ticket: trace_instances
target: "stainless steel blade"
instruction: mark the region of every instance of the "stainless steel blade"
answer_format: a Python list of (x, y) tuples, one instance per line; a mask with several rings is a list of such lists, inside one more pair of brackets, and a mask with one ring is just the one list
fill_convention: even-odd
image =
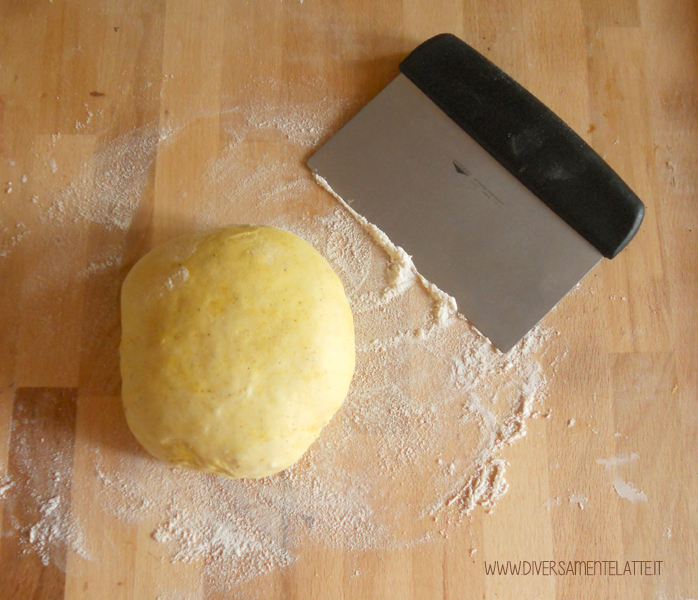
[(456, 299), (459, 311), (503, 352), (509, 351), (603, 256), (534, 195), (444, 113), (406, 77), (401, 74), (308, 160), (308, 167), (323, 177), (340, 197), (353, 203), (351, 207), (385, 232), (391, 240), (413, 256), (414, 264), (423, 276)]

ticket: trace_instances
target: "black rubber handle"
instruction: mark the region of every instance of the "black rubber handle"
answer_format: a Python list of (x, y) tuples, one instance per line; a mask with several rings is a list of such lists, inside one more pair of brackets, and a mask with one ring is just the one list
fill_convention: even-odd
[(644, 204), (600, 156), (552, 111), (495, 65), (464, 42), (450, 34), (440, 34), (422, 43), (401, 63), (400, 70), (443, 111), (522, 183), (606, 257), (613, 258), (628, 244), (639, 228), (644, 215)]

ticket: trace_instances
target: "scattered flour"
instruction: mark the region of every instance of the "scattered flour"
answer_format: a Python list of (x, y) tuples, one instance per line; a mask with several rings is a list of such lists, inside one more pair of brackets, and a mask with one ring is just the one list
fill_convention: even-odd
[(636, 453), (632, 453), (628, 455), (623, 455), (611, 457), (607, 459), (596, 459), (596, 463), (604, 466), (607, 470), (611, 470), (612, 468), (630, 463), (639, 460), (640, 456)]
[(551, 507), (556, 506), (560, 506), (561, 502), (561, 501), (560, 497), (552, 497), (547, 500), (542, 504), (542, 508), (546, 510), (550, 510)]
[(647, 501), (647, 497), (645, 493), (639, 490), (630, 482), (625, 481), (618, 476), (615, 476), (612, 481), (614, 489), (621, 498), (628, 500), (633, 503), (643, 501)]
[(584, 495), (580, 493), (576, 493), (569, 496), (569, 504), (578, 506), (583, 511), (588, 501), (588, 498)]
[(95, 274), (112, 269), (120, 267), (122, 262), (123, 254), (123, 250), (119, 248), (110, 252), (99, 255), (86, 267), (77, 273), (78, 279), (88, 279)]
[(85, 164), (77, 179), (55, 196), (47, 210), (40, 215), (43, 222), (73, 223), (78, 221), (97, 224), (108, 231), (113, 229), (128, 230), (137, 207), (142, 198), (142, 193), (149, 179), (158, 141), (157, 130), (152, 126), (144, 126), (110, 142), (107, 146), (96, 153), (94, 163)]
[(19, 552), (36, 554), (44, 566), (52, 562), (65, 571), (65, 553), (67, 549), (83, 559), (89, 560), (82, 527), (73, 517), (68, 484), (72, 466), (72, 458), (70, 450), (56, 451), (47, 444), (44, 438), (36, 435), (44, 423), (32, 413), (31, 408), (20, 404), (15, 413), (17, 420), (12, 423), (13, 454), (12, 459), (12, 479), (6, 474), (0, 487), (0, 497), (3, 501), (5, 513), (9, 515), (9, 530), (3, 531), (3, 536), (17, 535)]
[(4, 499), (6, 495), (13, 486), (14, 484), (10, 481), (11, 482), (3, 483), (0, 487), (0, 499)]
[[(114, 425), (124, 434), (118, 450), (99, 442), (83, 443), (75, 452), (89, 453), (99, 509), (122, 523), (150, 524), (152, 551), (176, 563), (201, 562), (211, 586), (223, 593), (292, 562), (307, 544), (356, 551), (406, 547), (447, 534), (479, 505), (490, 511), (508, 488), (501, 449), (526, 434), (526, 423), (545, 394), (553, 368), (545, 353), (553, 333), (539, 326), (506, 355), (499, 352), (457, 312), (455, 302), (416, 273), (410, 256), (349, 208), (323, 191), (303, 163), (308, 149), (327, 136), (347, 101), (327, 98), (320, 103), (290, 109), (284, 106), (235, 106), (216, 115), (229, 138), (220, 154), (206, 165), (193, 183), (180, 192), (187, 211), (179, 215), (191, 230), (232, 223), (264, 223), (285, 228), (308, 240), (328, 259), (344, 283), (356, 319), (357, 370), (346, 404), (299, 463), (278, 475), (258, 481), (236, 481), (171, 467), (148, 456), (129, 436), (123, 418)], [(176, 144), (188, 123), (164, 127), (144, 126), (105, 145), (70, 184), (35, 206), (38, 237), (43, 235), (52, 247), (56, 233), (81, 245), (79, 250), (54, 255), (53, 273), (66, 281), (110, 277), (118, 291), (130, 229), (152, 179), (157, 148)], [(38, 497), (39, 520), (21, 527), (27, 547), (48, 561), (53, 547), (66, 544), (78, 557), (109, 560), (92, 554), (92, 541), (82, 533), (80, 514), (73, 513), (68, 495), (55, 493)], [(83, 223), (98, 229), (106, 242), (92, 252), (84, 237), (66, 235)], [(162, 283), (165, 291), (188, 279), (187, 269), (180, 269)], [(21, 497), (25, 492), (6, 479), (0, 488), (0, 497)], [(105, 310), (118, 311), (118, 293), (104, 300)], [(569, 500), (582, 508), (588, 499), (578, 494)], [(105, 366), (112, 377), (119, 364)]]
[(620, 497), (633, 503), (647, 501), (647, 497), (645, 493), (639, 490), (630, 482), (625, 481), (617, 472), (617, 468), (639, 460), (640, 456), (636, 453), (631, 454), (611, 457), (607, 459), (596, 459), (596, 463), (604, 466), (611, 477), (611, 482), (616, 492)]
[(326, 180), (318, 174), (313, 175), (319, 185), (334, 196), (341, 204), (370, 235), (374, 240), (386, 253), (389, 259), (387, 285), (381, 292), (381, 298), (385, 301), (389, 301), (394, 297), (403, 294), (418, 280), (434, 301), (434, 308), (433, 312), (435, 324), (440, 325), (444, 324), (457, 313), (457, 305), (455, 299), (424, 278), (416, 269), (411, 258), (403, 248), (394, 244), (383, 231), (356, 212), (338, 195), (334, 191)]
[(165, 288), (170, 291), (174, 289), (189, 279), (189, 271), (185, 267), (181, 267), (171, 275), (165, 282)]
[(4, 227), (0, 220), (0, 240), (5, 239), (0, 244), (0, 258), (8, 255), (14, 248), (18, 246), (23, 239), (31, 233), (31, 231), (23, 222), (19, 221), (14, 224), (14, 227)]

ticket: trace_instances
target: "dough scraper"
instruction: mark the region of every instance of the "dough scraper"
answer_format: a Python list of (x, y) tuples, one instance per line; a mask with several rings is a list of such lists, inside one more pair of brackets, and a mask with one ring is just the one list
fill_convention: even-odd
[(452, 34), (440, 34), (419, 45), (400, 65), (400, 74), (308, 160), (307, 165), (360, 214), (381, 229), (413, 258), (416, 269), (427, 279), (456, 299), (459, 311), (502, 352), (507, 352), (531, 329), (603, 258), (614, 258), (636, 234), (644, 215), (643, 203), (601, 157), (546, 106), (481, 54)]

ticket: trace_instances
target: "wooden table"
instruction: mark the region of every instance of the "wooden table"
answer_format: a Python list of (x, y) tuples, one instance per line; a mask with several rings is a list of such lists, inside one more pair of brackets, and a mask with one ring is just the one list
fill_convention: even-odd
[[(89, 510), (95, 483), (86, 444), (104, 446), (104, 456), (132, 445), (120, 411), (118, 290), (128, 267), (151, 246), (189, 228), (193, 214), (204, 215), (211, 226), (244, 213), (265, 222), (281, 212), (291, 219), (325, 212), (334, 200), (319, 190), (306, 198), (221, 213), (192, 192), (238, 131), (251, 125), (275, 129), (294, 143), (281, 147), (261, 137), (241, 163), (239, 175), (254, 193), (255, 179), (279, 176), (255, 171), (255, 161), (302, 161), (397, 74), (399, 61), (423, 39), (448, 30), (470, 43), (548, 104), (600, 153), (646, 203), (647, 215), (639, 235), (617, 259), (600, 264), (545, 322), (567, 340), (568, 355), (560, 365), (545, 401), (552, 418), (531, 420), (527, 438), (505, 450), (510, 488), (491, 514), (479, 509), (439, 538), (407, 548), (356, 553), (318, 548), (239, 592), (240, 597), (337, 598), (698, 598), (698, 401), (698, 4), (689, 0), (581, 0), (574, 2), (502, 0), (321, 3), (316, 0), (178, 1), (3, 0), (0, 4), (0, 351), (0, 518), (0, 595), (4, 598), (236, 598), (236, 590), (220, 593), (201, 584), (200, 564), (171, 563), (152, 552), (151, 530)], [(86, 530), (107, 540), (88, 561), (75, 558), (68, 547), (42, 562), (41, 549), (26, 543), (12, 518), (31, 524), (52, 507), (39, 502), (50, 488), (84, 514)], [(661, 561), (661, 572), (648, 575), (486, 575), (483, 561), (587, 561)], [(595, 460), (634, 452), (640, 459), (623, 466), (623, 473), (648, 500), (632, 503), (614, 492), (611, 472)], [(121, 156), (113, 173), (108, 158), (135, 145), (135, 156)], [(71, 202), (81, 194), (94, 202), (80, 208)]]

